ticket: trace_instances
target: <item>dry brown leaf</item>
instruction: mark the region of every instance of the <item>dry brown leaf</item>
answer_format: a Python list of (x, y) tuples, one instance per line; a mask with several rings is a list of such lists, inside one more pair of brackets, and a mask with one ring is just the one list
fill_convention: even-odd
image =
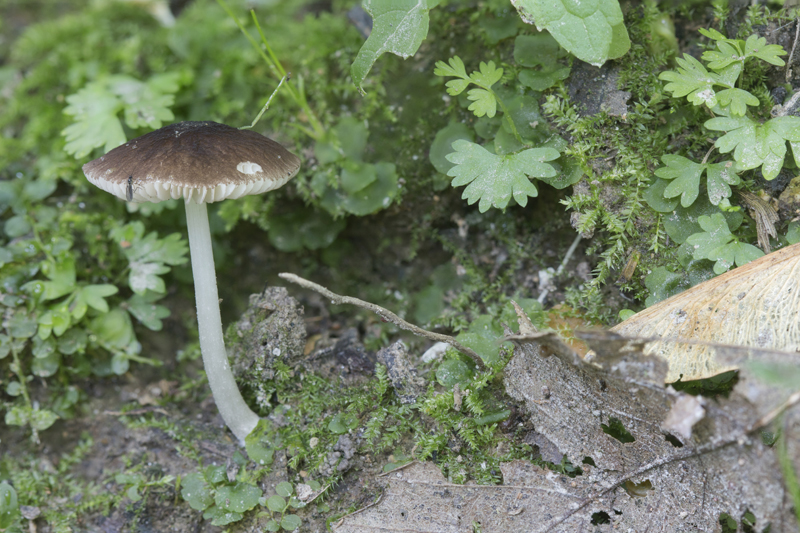
[[(797, 531), (788, 495), (783, 486), (778, 462), (772, 449), (762, 443), (756, 430), (791, 394), (759, 383), (744, 370), (731, 397), (706, 403), (704, 416), (691, 425), (691, 435), (668, 435), (662, 427), (674, 405), (682, 396), (663, 386), (666, 364), (660, 358), (647, 356), (636, 350), (637, 342), (594, 333), (583, 338), (599, 353), (591, 364), (555, 350), (557, 357), (543, 357), (542, 347), (515, 338), (519, 346), (504, 373), (507, 393), (525, 403), (534, 429), (556, 445), (573, 463), (585, 470), (580, 479), (596, 488), (582, 508), (601, 503), (615, 531), (717, 531), (721, 512), (740, 520), (747, 510), (755, 514), (758, 532), (771, 522), (773, 531)], [(592, 530), (584, 515), (568, 507), (552, 511), (557, 518), (549, 522), (550, 531), (568, 532)], [(621, 425), (633, 439), (623, 443), (603, 429)], [(731, 352), (753, 352), (724, 346), (728, 359)], [(782, 354), (786, 357), (800, 365), (799, 354)], [(653, 491), (641, 492), (648, 482)], [(646, 497), (638, 499), (633, 496), (644, 493)], [(547, 399), (540, 391), (548, 389)], [(594, 466), (584, 463), (590, 458)]]
[[(800, 243), (784, 248), (705, 282), (642, 311), (614, 327), (612, 331), (630, 337), (687, 339), (729, 345), (767, 348), (792, 352), (800, 349), (800, 249)], [(688, 345), (672, 342), (653, 342), (644, 353), (660, 355), (669, 363), (666, 382), (706, 378), (738, 367), (722, 363), (714, 358), (714, 349), (706, 345)]]

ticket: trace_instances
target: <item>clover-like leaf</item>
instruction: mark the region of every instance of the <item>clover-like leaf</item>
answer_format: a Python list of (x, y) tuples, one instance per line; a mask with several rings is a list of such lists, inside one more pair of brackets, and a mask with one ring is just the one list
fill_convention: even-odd
[(701, 178), (703, 172), (707, 172), (707, 184), (709, 199), (713, 205), (718, 205), (721, 199), (731, 197), (731, 190), (729, 185), (739, 185), (741, 181), (737, 174), (733, 171), (733, 162), (729, 161), (715, 164), (696, 163), (684, 157), (666, 154), (662, 158), (662, 162), (668, 166), (657, 169), (654, 173), (659, 177), (666, 180), (673, 180), (663, 191), (663, 197), (668, 199), (680, 196), (682, 207), (690, 207), (698, 197)]
[(580, 59), (599, 67), (608, 59), (616, 59), (627, 53), (630, 47), (630, 40), (624, 25), (623, 16), (618, 0), (597, 0), (578, 2), (571, 0), (512, 0), (512, 4), (516, 7), (522, 19), (529, 24), (535, 24), (540, 31), (544, 29), (550, 32), (560, 45)]
[(437, 4), (439, 0), (364, 0), (363, 7), (372, 17), (373, 21), (372, 31), (360, 50), (351, 67), (351, 74), (355, 83), (360, 89), (365, 78), (378, 58), (386, 52), (407, 58), (415, 54), (428, 32), (429, 18), (429, 9)]
[(558, 151), (552, 148), (532, 148), (516, 154), (500, 156), (491, 153), (480, 145), (464, 140), (456, 140), (452, 145), (455, 151), (447, 156), (448, 160), (456, 165), (448, 171), (448, 175), (454, 178), (451, 183), (454, 187), (468, 185), (461, 196), (471, 205), (480, 200), (479, 208), (480, 212), (485, 212), (491, 207), (502, 209), (506, 207), (512, 197), (523, 207), (527, 204), (527, 196), (534, 197), (538, 195), (537, 189), (528, 177), (552, 177), (556, 175), (555, 169), (545, 162), (557, 159), (560, 155)]
[(704, 232), (693, 234), (685, 241), (694, 247), (693, 255), (695, 259), (707, 259), (715, 261), (714, 270), (716, 274), (724, 273), (734, 265), (740, 266), (746, 263), (764, 255), (762, 251), (754, 246), (744, 243), (740, 243), (731, 232), (724, 216), (720, 213), (716, 213), (710, 216), (702, 216), (697, 219)]

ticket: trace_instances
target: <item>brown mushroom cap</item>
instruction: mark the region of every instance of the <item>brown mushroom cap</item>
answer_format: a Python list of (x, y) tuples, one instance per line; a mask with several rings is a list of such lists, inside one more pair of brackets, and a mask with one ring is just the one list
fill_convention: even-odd
[(83, 169), (88, 181), (125, 201), (131, 189), (133, 202), (159, 202), (170, 199), (182, 199), (196, 203), (210, 203), (251, 194), (258, 194), (281, 187), (299, 171), (300, 159), (275, 141), (249, 130), (240, 130), (223, 124), (207, 122), (181, 122), (169, 125), (132, 140), (110, 151), (105, 155), (84, 165)]

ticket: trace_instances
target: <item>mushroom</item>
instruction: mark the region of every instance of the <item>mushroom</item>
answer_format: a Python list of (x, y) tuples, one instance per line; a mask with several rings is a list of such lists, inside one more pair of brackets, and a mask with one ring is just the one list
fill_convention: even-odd
[(91, 183), (121, 199), (136, 202), (159, 202), (171, 199), (184, 198), (195, 290), (200, 344), (204, 366), (215, 402), (224, 421), (241, 443), (255, 427), (260, 419), (244, 402), (231, 370), (224, 344), (206, 204), (252, 194), (258, 194), (281, 187), (299, 171), (300, 159), (275, 142), (257, 133), (213, 122), (180, 122), (162, 128), (132, 140), (83, 166), (84, 174)]

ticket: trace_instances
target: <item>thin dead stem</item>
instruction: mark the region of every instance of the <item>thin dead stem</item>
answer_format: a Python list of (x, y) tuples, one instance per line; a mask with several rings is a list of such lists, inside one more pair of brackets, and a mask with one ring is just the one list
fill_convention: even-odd
[(480, 368), (486, 367), (478, 354), (471, 349), (461, 344), (454, 338), (450, 336), (425, 330), (404, 320), (392, 312), (375, 304), (352, 297), (338, 295), (320, 285), (290, 273), (280, 273), (279, 277), (303, 287), (314, 291), (329, 299), (334, 304), (345, 304), (354, 305), (375, 313), (385, 320), (394, 324), (401, 328), (421, 337), (427, 338), (434, 341), (447, 343), (460, 352), (465, 354), (472, 358)]

